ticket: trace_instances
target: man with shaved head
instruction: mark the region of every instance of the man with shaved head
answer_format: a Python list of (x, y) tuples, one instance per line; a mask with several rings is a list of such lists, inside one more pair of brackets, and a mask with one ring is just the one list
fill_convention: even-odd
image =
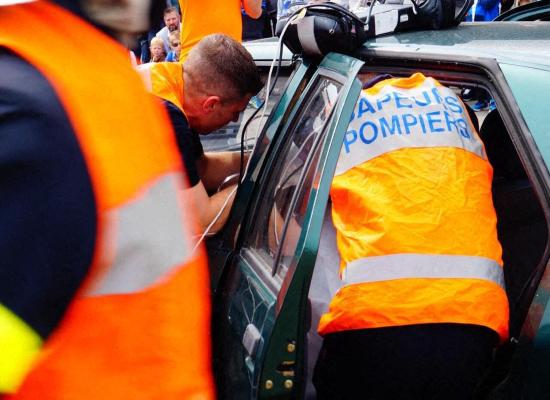
[[(205, 153), (198, 136), (210, 133), (224, 126), (231, 121), (237, 121), (241, 112), (245, 109), (251, 97), (258, 93), (263, 85), (258, 71), (252, 57), (242, 45), (226, 34), (213, 34), (204, 37), (191, 51), (184, 64), (172, 63), (160, 63), (144, 65), (139, 68), (146, 85), (153, 93), (163, 99), (174, 128), (179, 149), (188, 174), (190, 188), (185, 191), (196, 203), (200, 226), (205, 230), (214, 220), (234, 188), (234, 184), (210, 196), (226, 177), (239, 170), (241, 156), (237, 153), (228, 152)], [(230, 207), (225, 207), (211, 228), (212, 232), (219, 230), (226, 221)]]

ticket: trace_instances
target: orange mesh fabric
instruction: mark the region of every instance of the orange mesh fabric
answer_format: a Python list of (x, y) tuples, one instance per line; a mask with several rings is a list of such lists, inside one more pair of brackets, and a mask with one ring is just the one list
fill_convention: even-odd
[[(389, 256), (426, 255), (455, 257), (464, 256), (486, 261), (499, 271), (495, 273), (502, 277), (502, 250), (497, 238), (496, 220), (491, 191), (492, 169), (486, 158), (483, 146), (460, 100), (448, 89), (421, 74), (416, 74), (408, 78), (396, 78), (383, 81), (363, 93), (357, 105), (347, 133), (331, 189), (333, 216), (341, 262), (341, 272), (344, 277), (349, 263), (376, 257), (376, 263), (354, 263), (355, 267), (383, 271)], [(350, 282), (335, 295), (326, 314), (322, 316), (318, 329), (323, 334), (347, 330), (427, 323), (459, 323), (483, 325), (495, 330), (504, 340), (508, 334), (508, 303), (504, 289), (491, 279), (460, 277), (460, 268), (449, 278), (414, 276), (414, 270), (428, 270), (413, 265), (413, 276), (387, 278), (377, 281)], [(438, 257), (421, 259), (437, 268)]]

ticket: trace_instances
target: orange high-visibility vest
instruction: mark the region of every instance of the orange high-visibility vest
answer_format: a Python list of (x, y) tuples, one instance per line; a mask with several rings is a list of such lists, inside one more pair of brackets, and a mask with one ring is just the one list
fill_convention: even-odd
[(146, 89), (155, 95), (169, 101), (178, 107), (183, 113), (184, 93), (184, 86), (183, 67), (181, 63), (167, 62), (161, 62), (159, 63), (150, 63), (142, 64), (136, 67), (142, 79)]
[(179, 4), (182, 16), (182, 26), (180, 36), (181, 48), (179, 61), (184, 62), (187, 58), (192, 48), (205, 36), (216, 33), (223, 33), (230, 36), (238, 42), (242, 42), (242, 27), (241, 0), (207, 0), (203, 1), (185, 0), (179, 0)]
[(139, 77), (131, 67), (126, 50), (77, 17), (48, 2), (39, 1), (0, 7), (0, 45), (9, 49), (37, 68), (49, 81), (63, 104), (81, 147), (92, 182), (97, 210), (97, 234), (93, 260), (89, 274), (58, 328), (47, 341), (36, 363), (13, 398), (26, 399), (214, 399), (210, 355), (209, 322), (210, 315), (208, 273), (203, 252), (194, 253), (189, 226), (193, 225), (191, 213), (183, 206), (179, 190), (184, 180), (173, 134), (167, 116), (157, 102), (145, 92)]
[(503, 340), (508, 336), (508, 304), (504, 286), (501, 247), (497, 239), (496, 218), (491, 192), (492, 171), (483, 146), (460, 99), (448, 88), (420, 74), (409, 77), (385, 80), (362, 92), (346, 134), (331, 189), (333, 220), (337, 233), (337, 243), (341, 259), (340, 273), (344, 284), (331, 301), (328, 312), (322, 316), (319, 327), (320, 334), (359, 329), (430, 323), (453, 323), (481, 325), (496, 331)]

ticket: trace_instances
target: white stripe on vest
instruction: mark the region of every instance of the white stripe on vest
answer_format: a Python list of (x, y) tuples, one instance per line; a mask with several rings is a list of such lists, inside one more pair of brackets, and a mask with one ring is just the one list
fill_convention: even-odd
[(432, 78), (427, 78), (419, 87), (405, 89), (387, 85), (374, 96), (363, 91), (357, 103), (345, 136), (335, 175), (339, 175), (356, 166), (388, 152), (404, 148), (439, 147), (455, 147), (471, 152), (486, 160), (487, 159), (482, 143), (474, 129), (464, 105), (451, 89), (438, 85)]
[(366, 257), (349, 262), (343, 272), (342, 280), (345, 285), (410, 278), (444, 278), (479, 279), (491, 282), (505, 289), (503, 269), (497, 262), (488, 258), (475, 256), (415, 254), (392, 254), (390, 255)]
[(163, 176), (156, 181), (135, 199), (118, 208), (107, 212), (107, 233), (102, 247), (104, 252), (111, 260), (104, 260), (107, 270), (104, 277), (86, 294), (90, 296), (129, 293), (145, 289), (153, 284), (176, 267), (180, 266), (189, 258), (192, 248), (189, 232), (184, 230), (184, 218), (181, 206), (178, 202), (178, 191), (184, 178), (178, 173), (171, 173)]

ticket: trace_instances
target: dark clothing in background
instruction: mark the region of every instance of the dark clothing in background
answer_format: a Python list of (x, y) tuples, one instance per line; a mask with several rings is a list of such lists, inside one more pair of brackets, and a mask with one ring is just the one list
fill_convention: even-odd
[(176, 137), (177, 144), (188, 179), (190, 187), (194, 187), (200, 180), (197, 167), (197, 161), (201, 158), (204, 153), (202, 145), (200, 141), (199, 135), (190, 128), (186, 117), (182, 111), (179, 108), (169, 101), (163, 100), (165, 107), (168, 112)]
[(242, 22), (243, 26), (242, 33), (242, 41), (255, 40), (274, 36), (275, 27), (276, 23), (277, 3), (273, 1), (262, 0), (262, 13), (260, 17), (256, 19), (254, 19), (249, 16), (242, 10)]
[(53, 88), (37, 69), (11, 52), (0, 47), (0, 197), (0, 252), (2, 256), (0, 272), (0, 302), (26, 322), (45, 340), (58, 324), (91, 265), (96, 235), (96, 208), (91, 182), (77, 138), (65, 112)]

